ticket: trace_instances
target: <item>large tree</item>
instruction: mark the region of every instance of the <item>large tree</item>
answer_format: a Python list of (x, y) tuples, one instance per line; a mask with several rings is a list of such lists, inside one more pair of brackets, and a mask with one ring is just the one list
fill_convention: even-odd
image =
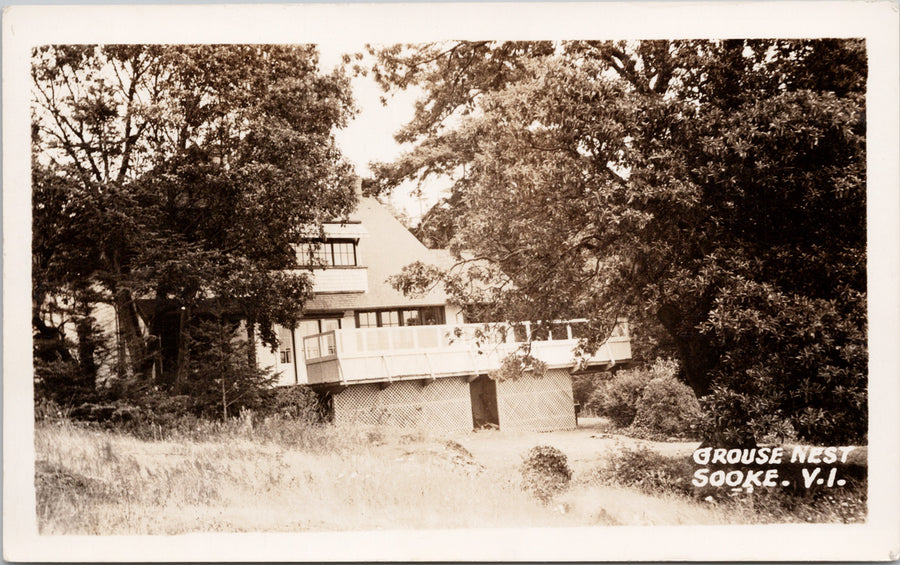
[[(332, 135), (354, 112), (347, 76), (319, 71), (315, 46), (217, 45), (193, 46), (125, 45), (76, 46), (55, 45), (35, 48), (32, 60), (33, 199), (34, 319), (45, 325), (64, 321), (47, 309), (59, 295), (73, 292), (89, 302), (107, 301), (115, 307), (122, 341), (122, 360), (127, 372), (143, 380), (162, 365), (161, 383), (183, 392), (190, 367), (191, 330), (203, 317), (227, 315), (270, 344), (274, 343), (273, 322), (294, 325), (312, 288), (308, 275), (283, 271), (297, 265), (291, 245), (301, 236), (300, 229), (347, 213), (354, 203), (350, 166), (343, 160)], [(147, 322), (143, 331), (138, 308)]]
[[(453, 197), (427, 219), (441, 228), (429, 235), (465, 251), (470, 267), (443, 274), (461, 301), (492, 308), (491, 315), (541, 320), (588, 315), (590, 322), (589, 350), (605, 339), (615, 317), (626, 315), (651, 354), (674, 353), (679, 359), (683, 378), (705, 402), (720, 440), (731, 442), (790, 423), (802, 437), (817, 441), (861, 441), (866, 435), (866, 363), (865, 112), (866, 56), (864, 42), (853, 40), (734, 40), (530, 43), (469, 43), (399, 46), (375, 50), (374, 75), (387, 90), (417, 84), (425, 93), (412, 121), (396, 136), (414, 148), (394, 162), (376, 165), (378, 189), (389, 190), (406, 180), (439, 174), (454, 178)], [(435, 271), (417, 266), (407, 271), (406, 289), (425, 282)], [(464, 284), (473, 277), (493, 285)]]

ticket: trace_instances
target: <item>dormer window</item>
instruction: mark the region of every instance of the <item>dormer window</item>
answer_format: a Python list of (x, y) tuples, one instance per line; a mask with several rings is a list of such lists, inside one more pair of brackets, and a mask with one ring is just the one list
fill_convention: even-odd
[(356, 240), (334, 240), (305, 242), (296, 246), (297, 258), (297, 263), (301, 266), (326, 268), (333, 267), (358, 266), (358, 261)]

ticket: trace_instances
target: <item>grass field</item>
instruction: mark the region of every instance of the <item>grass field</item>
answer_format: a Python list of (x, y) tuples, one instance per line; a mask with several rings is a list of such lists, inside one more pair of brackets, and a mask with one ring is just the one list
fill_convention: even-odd
[[(649, 493), (598, 479), (617, 451), (642, 445), (667, 456), (688, 455), (697, 445), (692, 443), (652, 443), (604, 433), (597, 422), (573, 431), (546, 433), (496, 431), (438, 436), (408, 430), (314, 426), (282, 420), (257, 422), (247, 419), (234, 425), (150, 441), (115, 432), (83, 428), (64, 421), (37, 423), (35, 432), (37, 512), (41, 534), (169, 534), (195, 532), (300, 531), (549, 526), (719, 524), (806, 520), (805, 515), (774, 515), (751, 504), (706, 502), (670, 493)], [(568, 455), (574, 475), (570, 488), (545, 506), (521, 490), (518, 470), (523, 453), (537, 444), (553, 445)]]

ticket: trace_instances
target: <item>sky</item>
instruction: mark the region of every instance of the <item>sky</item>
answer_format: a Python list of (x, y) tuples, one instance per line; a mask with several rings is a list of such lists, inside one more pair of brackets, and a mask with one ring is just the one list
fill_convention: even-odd
[[(357, 174), (365, 178), (371, 174), (368, 164), (373, 161), (388, 161), (397, 157), (410, 148), (401, 146), (393, 138), (394, 133), (412, 118), (415, 99), (422, 92), (418, 89), (400, 92), (388, 98), (386, 106), (379, 101), (383, 93), (374, 80), (366, 76), (352, 77), (353, 94), (360, 112), (347, 128), (338, 132), (336, 137), (346, 158), (356, 167)], [(402, 185), (391, 194), (389, 200), (392, 205), (408, 215), (414, 224), (445, 194), (443, 189), (446, 184), (439, 181), (427, 181), (422, 185), (422, 199), (412, 196), (417, 187), (413, 182)], [(321, 70), (329, 72), (340, 63), (342, 54), (364, 51), (364, 44), (319, 44)]]

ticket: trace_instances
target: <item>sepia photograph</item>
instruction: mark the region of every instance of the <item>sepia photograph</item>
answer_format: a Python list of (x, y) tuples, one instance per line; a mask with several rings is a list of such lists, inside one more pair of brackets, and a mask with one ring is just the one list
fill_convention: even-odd
[[(4, 558), (16, 560), (513, 560), (898, 558), (897, 399), (898, 96), (896, 3), (844, 3), (844, 24), (822, 10), (807, 28), (672, 27), (659, 5), (611, 6), (604, 28), (550, 26), (536, 32), (529, 17), (473, 31), (440, 13), (492, 22), (512, 5), (375, 6), (195, 7), (187, 16), (154, 7), (149, 22), (171, 15), (183, 29), (207, 15), (227, 32), (146, 33), (138, 7), (110, 12), (138, 33), (74, 33), (11, 33), (10, 14), (27, 29), (66, 12), (53, 8), (4, 14)], [(383, 22), (398, 12), (421, 24), (414, 33), (385, 29), (367, 35), (367, 16)], [(792, 3), (725, 4), (722, 10), (759, 17)], [(602, 4), (559, 5), (568, 17), (602, 18)], [(628, 550), (618, 541), (657, 537), (667, 550)], [(684, 535), (722, 533), (718, 547), (687, 546)], [(259, 16), (254, 34), (233, 31), (240, 9)], [(647, 33), (638, 32), (640, 7), (657, 9)], [(264, 24), (283, 17), (298, 28), (267, 33)], [(780, 542), (763, 549), (749, 541), (777, 530)], [(555, 6), (535, 3), (529, 11), (550, 14)], [(618, 36), (612, 21), (630, 22)]]

